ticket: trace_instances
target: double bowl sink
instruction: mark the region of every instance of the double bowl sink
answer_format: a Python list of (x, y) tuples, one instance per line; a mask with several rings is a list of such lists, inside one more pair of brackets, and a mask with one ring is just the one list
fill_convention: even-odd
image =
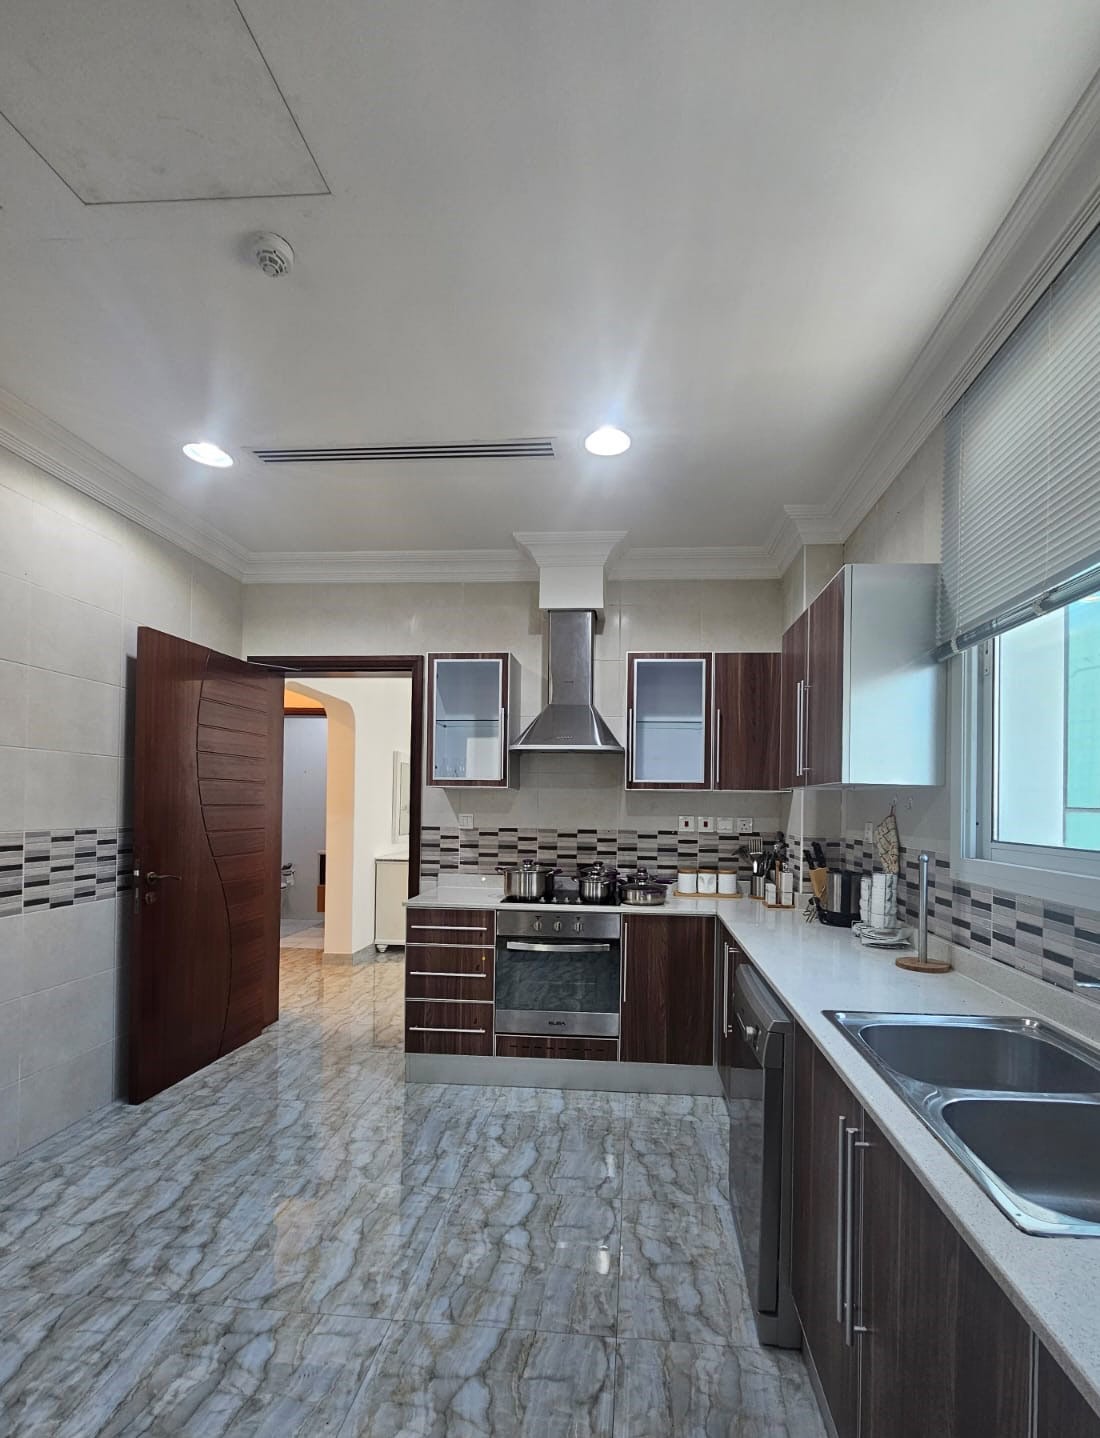
[(1044, 1022), (1030, 1018), (835, 1012), (827, 1014), (1018, 1227), (1029, 1234), (1100, 1237), (1100, 1054)]

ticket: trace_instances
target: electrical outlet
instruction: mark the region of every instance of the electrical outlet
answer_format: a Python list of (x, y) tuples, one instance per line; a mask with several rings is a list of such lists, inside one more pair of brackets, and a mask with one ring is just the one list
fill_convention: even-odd
[(694, 816), (679, 816), (678, 821), (678, 829), (680, 833), (692, 833), (696, 832), (696, 821)]
[(717, 821), (717, 833), (722, 834), (732, 835), (734, 832), (734, 821), (732, 817), (719, 817)]
[(754, 831), (752, 817), (739, 817), (736, 822), (737, 826), (737, 833), (741, 835), (752, 834)]
[(697, 828), (699, 833), (706, 833), (711, 834), (716, 832), (716, 819), (712, 816), (699, 816), (697, 822)]
[(874, 826), (873, 821), (867, 821), (864, 826), (863, 838), (865, 843), (873, 843), (874, 839)]
[(457, 818), (457, 822), (459, 829), (473, 829), (474, 825), (474, 816), (471, 814), (464, 814), (460, 813)]

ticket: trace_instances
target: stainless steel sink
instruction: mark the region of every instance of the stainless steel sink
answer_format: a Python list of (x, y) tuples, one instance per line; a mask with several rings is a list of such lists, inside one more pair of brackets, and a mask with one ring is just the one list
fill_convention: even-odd
[(833, 1012), (827, 1014), (1020, 1229), (1032, 1234), (1100, 1237), (1100, 1054), (1046, 1023), (1033, 1019), (940, 1015)]

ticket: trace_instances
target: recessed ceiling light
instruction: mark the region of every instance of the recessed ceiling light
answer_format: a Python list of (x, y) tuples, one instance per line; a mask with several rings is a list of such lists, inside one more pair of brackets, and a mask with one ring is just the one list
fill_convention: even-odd
[(211, 467), (222, 468), (231, 467), (234, 461), (231, 456), (214, 443), (205, 441), (187, 443), (183, 445), (183, 453), (190, 459), (196, 462)]
[(594, 455), (605, 456), (616, 456), (626, 451), (630, 447), (631, 441), (629, 434), (614, 426), (602, 425), (587, 436), (584, 441), (585, 449)]

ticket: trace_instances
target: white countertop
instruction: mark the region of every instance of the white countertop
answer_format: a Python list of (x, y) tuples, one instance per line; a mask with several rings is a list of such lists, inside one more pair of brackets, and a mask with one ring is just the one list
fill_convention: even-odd
[[(983, 1260), (1061, 1364), (1081, 1386), (1100, 1413), (1100, 1322), (1096, 1319), (1100, 1277), (1100, 1239), (1035, 1237), (1018, 1230), (822, 1011), (827, 1010), (1034, 1015), (1044, 1017), (1094, 1044), (1100, 1043), (1100, 1008), (988, 960), (953, 950), (958, 968), (947, 975), (921, 975), (896, 968), (893, 954), (863, 949), (849, 931), (803, 922), (799, 904), (793, 912), (771, 910), (752, 900), (670, 899), (652, 912), (664, 915), (716, 914), (908, 1163), (942, 1210)], [(409, 900), (409, 907), (494, 907), (502, 901), (503, 881), (496, 875), (454, 874)], [(642, 915), (643, 908), (604, 909)]]
[[(408, 899), (408, 907), (473, 908), (495, 907), (503, 901), (503, 877), (490, 874), (456, 873), (447, 875), (435, 884), (426, 885), (418, 896)], [(664, 904), (657, 906), (631, 905), (582, 905), (564, 906), (569, 909), (609, 913), (713, 916), (716, 912), (761, 907), (752, 900), (735, 898), (716, 900), (714, 896), (687, 898), (679, 897), (670, 891)], [(509, 902), (508, 909), (546, 910), (550, 905), (536, 903), (524, 904)], [(563, 906), (555, 906), (559, 913)]]

